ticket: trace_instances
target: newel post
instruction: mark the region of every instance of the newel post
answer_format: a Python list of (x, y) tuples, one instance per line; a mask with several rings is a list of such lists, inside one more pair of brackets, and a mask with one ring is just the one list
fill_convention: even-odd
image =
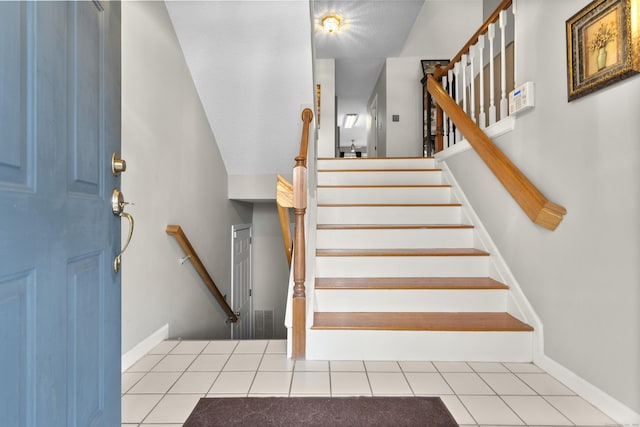
[(305, 109), (302, 114), (303, 126), (300, 154), (295, 158), (296, 164), (293, 173), (293, 205), (295, 220), (294, 253), (294, 278), (293, 301), (292, 307), (293, 311), (292, 338), (292, 359), (304, 359), (306, 350), (306, 297), (305, 284), (306, 268), (305, 233), (304, 218), (307, 206), (307, 169), (306, 164), (309, 128), (313, 115), (310, 109)]

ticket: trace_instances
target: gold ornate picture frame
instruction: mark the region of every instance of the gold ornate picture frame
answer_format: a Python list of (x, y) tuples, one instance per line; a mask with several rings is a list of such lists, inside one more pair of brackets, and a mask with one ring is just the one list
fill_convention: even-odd
[(568, 100), (570, 101), (603, 88), (640, 72), (640, 0), (594, 0), (566, 21), (568, 89)]

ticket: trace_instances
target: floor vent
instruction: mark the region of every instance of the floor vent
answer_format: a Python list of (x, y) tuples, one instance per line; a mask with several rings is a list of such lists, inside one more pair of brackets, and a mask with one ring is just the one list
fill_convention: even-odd
[(274, 315), (273, 310), (254, 310), (254, 339), (272, 339), (274, 336)]

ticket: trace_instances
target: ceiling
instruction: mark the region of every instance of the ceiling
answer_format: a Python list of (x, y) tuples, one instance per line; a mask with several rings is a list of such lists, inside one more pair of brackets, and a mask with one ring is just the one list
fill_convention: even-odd
[[(365, 0), (361, 1), (337, 0), (314, 0), (314, 35), (317, 58), (336, 58), (336, 95), (338, 99), (338, 124), (345, 113), (355, 113), (366, 114), (366, 106), (386, 58), (399, 55), (425, 0)], [(323, 33), (321, 26), (321, 18), (330, 14), (336, 14), (344, 20), (338, 33)], [(358, 122), (363, 128), (365, 120)]]
[[(344, 0), (340, 1), (270, 0), (206, 0), (202, 1), (166, 0), (167, 8), (229, 175), (290, 174), (299, 145), (301, 108), (313, 105), (312, 56), (312, 33), (316, 44), (316, 57), (321, 58), (336, 58), (336, 94), (339, 100), (338, 112), (366, 112), (366, 103), (372, 92), (385, 58), (399, 55), (425, 0)], [(327, 13), (337, 13), (344, 19), (343, 26), (337, 33), (328, 35), (321, 32), (320, 20)]]

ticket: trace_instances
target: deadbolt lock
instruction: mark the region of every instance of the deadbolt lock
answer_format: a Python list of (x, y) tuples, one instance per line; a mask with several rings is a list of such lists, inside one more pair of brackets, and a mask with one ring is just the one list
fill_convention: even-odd
[(114, 152), (112, 156), (112, 171), (115, 176), (117, 176), (122, 172), (126, 171), (126, 161), (122, 159), (120, 159), (118, 153)]

